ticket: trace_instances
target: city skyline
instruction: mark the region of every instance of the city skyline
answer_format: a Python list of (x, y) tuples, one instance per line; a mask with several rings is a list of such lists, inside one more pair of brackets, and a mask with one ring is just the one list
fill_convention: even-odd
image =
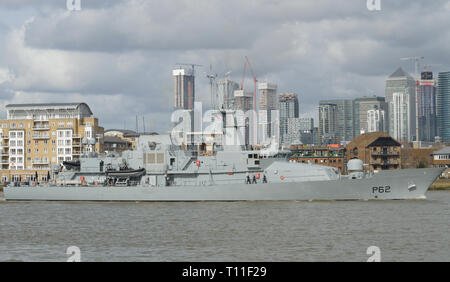
[[(145, 1), (97, 1), (93, 3), (81, 1), (81, 11), (68, 11), (64, 1), (6, 1), (0, 2), (0, 97), (2, 106), (12, 103), (35, 102), (86, 102), (92, 107), (106, 128), (123, 128), (134, 129), (136, 115), (145, 117), (147, 129), (163, 133), (170, 129), (169, 117), (174, 103), (172, 69), (178, 66), (178, 62), (198, 64), (195, 89), (197, 99), (209, 105), (210, 85), (206, 76), (211, 70), (221, 78), (230, 71), (229, 78), (240, 84), (246, 55), (250, 60), (259, 82), (272, 82), (278, 85), (278, 93), (297, 93), (301, 101), (300, 117), (313, 117), (317, 124), (319, 100), (346, 99), (368, 96), (383, 96), (385, 79), (398, 66), (410, 73), (414, 72), (414, 64), (399, 59), (410, 56), (425, 56), (421, 64), (436, 64), (431, 68), (435, 73), (448, 71), (450, 57), (444, 47), (449, 45), (450, 37), (446, 31), (438, 35), (428, 32), (437, 26), (446, 26), (450, 21), (447, 15), (450, 10), (449, 1), (435, 1), (428, 3), (401, 1), (383, 3), (381, 11), (368, 11), (365, 1), (325, 1), (318, 3), (281, 1), (276, 7), (269, 4), (230, 2), (218, 5), (200, 1), (194, 6), (182, 1), (183, 8), (191, 17), (182, 17), (174, 2), (168, 1), (157, 7)], [(252, 79), (247, 75), (244, 85), (244, 91), (252, 91)], [(235, 23), (222, 15), (234, 15)]]

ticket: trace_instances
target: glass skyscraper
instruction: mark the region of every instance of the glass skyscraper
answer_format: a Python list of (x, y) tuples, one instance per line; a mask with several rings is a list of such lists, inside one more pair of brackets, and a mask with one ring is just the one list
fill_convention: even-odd
[(436, 98), (437, 87), (436, 86), (436, 82), (433, 78), (433, 72), (421, 72), (421, 79), (417, 82), (416, 87), (418, 103), (417, 107), (418, 111), (418, 132), (419, 134), (418, 141), (434, 142), (435, 136), (437, 136)]
[(339, 137), (340, 141), (349, 141), (353, 140), (354, 136), (354, 115), (353, 111), (354, 101), (349, 99), (334, 99), (332, 100), (323, 100), (319, 102), (319, 105), (333, 104), (336, 105), (336, 116), (335, 127), (336, 125), (335, 134)]
[(285, 141), (285, 137), (288, 132), (288, 118), (299, 118), (299, 104), (297, 95), (292, 93), (287, 93), (285, 94), (279, 94), (279, 104), (280, 126), (280, 137), (282, 145)]
[[(399, 68), (386, 79), (386, 84), (385, 96), (386, 102), (389, 106), (388, 118), (389, 120), (388, 126), (390, 135), (395, 138), (400, 138), (406, 141), (411, 141), (416, 140), (416, 127), (415, 94), (415, 79), (401, 68)], [(394, 107), (396, 111), (396, 115), (391, 114), (391, 107)], [(394, 102), (394, 93), (396, 93), (397, 100)], [(402, 112), (405, 108), (409, 112)], [(399, 120), (399, 118), (407, 119), (409, 120)]]
[(437, 113), (438, 133), (441, 138), (442, 142), (450, 142), (450, 72), (442, 72), (438, 74), (438, 81), (437, 104)]
[[(373, 97), (368, 97), (356, 98), (354, 101), (354, 138), (363, 133), (372, 132), (373, 128), (369, 130), (368, 111), (370, 110), (377, 109), (383, 111), (385, 115), (384, 118), (386, 119), (387, 117), (388, 106), (385, 101), (385, 97), (371, 96)], [(388, 128), (387, 127), (386, 120), (382, 120), (384, 124), (382, 131), (387, 132)]]

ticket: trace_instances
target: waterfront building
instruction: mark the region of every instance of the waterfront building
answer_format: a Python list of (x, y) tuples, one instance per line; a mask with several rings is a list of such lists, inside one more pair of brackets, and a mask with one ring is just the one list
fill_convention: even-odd
[[(104, 131), (104, 136), (107, 137), (117, 137), (122, 139), (130, 143), (131, 145), (131, 149), (135, 147), (137, 142), (137, 138), (141, 135), (135, 131), (131, 130), (123, 129), (109, 129)], [(106, 146), (105, 149), (106, 151)]]
[(103, 152), (103, 139), (104, 129), (98, 125), (98, 119), (94, 117), (92, 111), (86, 103), (49, 103), (47, 104), (12, 104), (6, 105), (7, 119), (0, 120), (1, 128), (1, 141), (0, 145), (1, 159), (1, 168), (0, 173), (3, 181), (10, 181), (14, 178), (21, 181), (33, 179), (38, 173), (38, 180), (47, 180), (52, 168), (60, 165), (65, 161), (71, 161), (79, 158), (84, 151), (90, 151)]
[(123, 152), (123, 151), (132, 149), (132, 143), (126, 140), (119, 137), (113, 136), (106, 136), (105, 134), (104, 139), (104, 150), (108, 152), (112, 151), (117, 152)]
[(337, 168), (341, 173), (345, 173), (345, 150), (344, 146), (337, 145), (317, 146), (313, 146), (295, 145), (290, 148), (293, 154), (291, 155), (290, 160), (300, 163), (307, 163), (325, 166), (329, 166)]
[(362, 160), (364, 164), (364, 170), (369, 171), (392, 169), (401, 169), (401, 144), (384, 132), (373, 132), (359, 135), (346, 146), (347, 161), (356, 158)]
[(433, 167), (437, 167), (446, 168), (446, 169), (443, 174), (446, 178), (449, 178), (450, 172), (450, 146), (446, 146), (442, 148), (433, 152), (432, 155), (432, 163)]
[[(385, 95), (389, 110), (388, 116), (389, 122), (389, 134), (398, 140), (407, 141), (416, 141), (416, 118), (415, 95), (415, 79), (401, 68), (399, 68), (387, 78), (386, 83)], [(391, 107), (395, 107), (396, 113), (391, 112)], [(399, 109), (400, 106), (406, 109)], [(393, 100), (397, 98), (397, 102)]]
[(438, 134), (442, 142), (450, 142), (450, 72), (442, 72), (438, 74), (438, 80), (437, 105), (437, 116)]

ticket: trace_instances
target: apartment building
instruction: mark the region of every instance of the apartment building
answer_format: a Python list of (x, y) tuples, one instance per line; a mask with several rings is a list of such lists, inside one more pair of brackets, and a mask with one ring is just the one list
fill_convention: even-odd
[(1, 131), (0, 150), (1, 155), (0, 168), (1, 181), (19, 181), (34, 180), (38, 174), (38, 181), (46, 181), (52, 171), (52, 167), (61, 165), (63, 161), (78, 159), (84, 151), (90, 151), (103, 152), (103, 137), (104, 129), (98, 125), (98, 119), (94, 117), (88, 105), (84, 103), (50, 103), (48, 104), (10, 104), (6, 106), (7, 116), (6, 120), (0, 120)]

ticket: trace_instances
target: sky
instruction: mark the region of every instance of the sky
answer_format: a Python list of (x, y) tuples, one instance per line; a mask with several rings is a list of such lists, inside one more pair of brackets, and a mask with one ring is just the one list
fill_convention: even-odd
[[(412, 62), (399, 60), (403, 57), (424, 56), (421, 64), (436, 72), (450, 70), (450, 1), (374, 0), (380, 2), (380, 9), (375, 9), (364, 0), (304, 0), (288, 1), (248, 0), (204, 0), (78, 0), (82, 9), (68, 9), (67, 0), (0, 0), (0, 115), (6, 117), (5, 105), (13, 103), (86, 102), (105, 129), (112, 128), (136, 129), (136, 116), (139, 116), (139, 131), (143, 130), (142, 120), (145, 120), (145, 131), (168, 132), (171, 126), (170, 119), (173, 108), (173, 79), (171, 71), (179, 63), (200, 64), (196, 69), (196, 99), (208, 105), (210, 101), (210, 86), (206, 75), (212, 71), (221, 78), (231, 70), (230, 78), (241, 83), (246, 55), (249, 59), (259, 81), (278, 84), (278, 93), (296, 93), (299, 98), (301, 117), (316, 117), (319, 99), (354, 98), (373, 95), (384, 96), (385, 79), (400, 66), (412, 74), (415, 68)], [(253, 91), (251, 75), (246, 73), (244, 90)]]

